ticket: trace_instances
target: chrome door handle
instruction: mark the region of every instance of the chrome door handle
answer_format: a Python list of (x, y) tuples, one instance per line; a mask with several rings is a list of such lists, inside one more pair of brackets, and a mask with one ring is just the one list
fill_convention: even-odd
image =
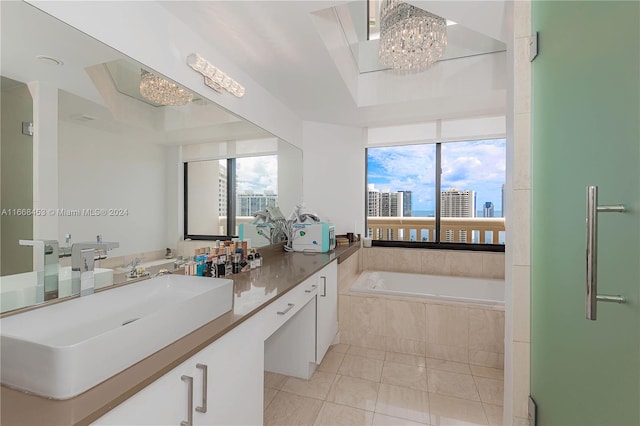
[(202, 370), (202, 402), (201, 406), (195, 408), (196, 411), (202, 413), (207, 413), (207, 385), (208, 367), (207, 365), (198, 363), (195, 368)]
[(193, 422), (193, 377), (185, 375), (181, 375), (181, 380), (186, 382), (188, 385), (188, 416), (186, 421), (181, 421), (180, 426), (192, 426)]
[(586, 320), (597, 320), (597, 301), (605, 302), (626, 303), (626, 298), (620, 295), (597, 295), (597, 263), (598, 241), (598, 213), (611, 212), (626, 212), (624, 204), (616, 205), (598, 206), (598, 186), (587, 186), (587, 214), (586, 268)]
[(320, 294), (321, 297), (326, 297), (326, 284), (327, 278), (325, 276), (321, 276), (321, 277), (323, 281), (323, 294)]
[(315, 289), (317, 288), (317, 285), (313, 285), (312, 284), (311, 289), (309, 289), (305, 290), (306, 293), (310, 293)]
[(284, 315), (292, 309), (295, 305), (291, 303), (288, 303), (287, 306), (287, 308), (282, 311), (278, 311), (277, 314), (280, 315)]

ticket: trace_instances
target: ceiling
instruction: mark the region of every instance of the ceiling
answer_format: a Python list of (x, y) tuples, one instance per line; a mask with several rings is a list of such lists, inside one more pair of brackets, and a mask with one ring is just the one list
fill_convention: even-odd
[[(348, 31), (338, 17), (340, 8), (348, 6), (351, 2), (330, 0), (281, 1), (261, 0), (242, 1), (173, 1), (159, 2), (168, 12), (186, 24), (198, 35), (207, 40), (221, 53), (303, 120), (358, 126), (371, 126), (504, 113), (506, 109), (506, 61), (504, 52), (441, 61), (426, 71), (410, 75), (401, 75), (388, 71), (360, 72), (348, 40)], [(17, 7), (24, 2), (2, 2), (12, 4), (29, 16), (17, 19), (2, 19), (2, 68), (7, 77), (29, 81), (56, 80), (59, 87), (105, 106), (104, 96), (83, 70), (91, 65), (121, 59), (122, 55), (87, 36), (79, 40), (76, 30), (64, 25), (53, 26), (56, 20), (41, 13), (36, 16), (32, 7)], [(424, 0), (406, 0), (410, 3), (456, 22), (467, 30), (499, 42), (506, 42), (510, 20), (503, 0), (436, 1)], [(65, 67), (57, 67), (33, 61), (34, 56), (43, 53), (65, 59)], [(234, 131), (244, 130), (231, 122)], [(13, 60), (20, 56), (29, 60)], [(48, 37), (38, 36), (44, 31)], [(183, 139), (173, 143), (186, 143)], [(31, 31), (36, 26), (40, 31)]]
[[(1, 26), (2, 32), (1, 44), (2, 76), (20, 82), (35, 82), (60, 89), (58, 111), (60, 120), (115, 133), (128, 132), (159, 144), (176, 145), (243, 139), (259, 139), (273, 137), (270, 133), (218, 106), (199, 97), (188, 105), (176, 107), (157, 107), (132, 92), (139, 87), (140, 70), (143, 66), (120, 53), (22, 1), (2, 2)], [(43, 55), (63, 61), (60, 66), (36, 58)], [(2, 89), (8, 91), (10, 80), (3, 79)], [(122, 90), (125, 83), (130, 85), (132, 90)]]
[[(334, 7), (344, 7), (347, 1), (173, 1), (161, 2), (165, 9), (185, 23), (263, 87), (305, 120), (364, 126), (421, 119), (447, 118), (458, 115), (485, 115), (489, 113), (502, 112), (506, 109), (506, 76), (504, 52), (476, 57), (444, 61), (417, 75), (400, 76), (388, 71), (360, 73), (352, 54), (341, 54), (340, 49), (351, 49), (339, 25)], [(503, 1), (421, 1), (407, 0), (412, 4), (454, 21), (468, 29), (501, 42), (506, 42), (510, 21)], [(466, 91), (464, 82), (477, 79)], [(486, 69), (499, 74), (484, 76)], [(478, 73), (474, 67), (483, 67)]]

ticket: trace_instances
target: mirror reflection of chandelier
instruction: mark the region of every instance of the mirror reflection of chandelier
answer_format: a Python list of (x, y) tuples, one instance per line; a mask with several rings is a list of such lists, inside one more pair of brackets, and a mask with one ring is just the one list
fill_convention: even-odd
[(187, 104), (193, 100), (193, 94), (180, 86), (154, 74), (143, 69), (141, 70), (140, 93), (143, 97), (154, 103), (165, 106), (178, 106)]
[(421, 71), (427, 68), (440, 59), (443, 55), (447, 45), (446, 20), (429, 12), (398, 0), (383, 0), (380, 9), (380, 37), (379, 58), (381, 63), (395, 70), (408, 71)]

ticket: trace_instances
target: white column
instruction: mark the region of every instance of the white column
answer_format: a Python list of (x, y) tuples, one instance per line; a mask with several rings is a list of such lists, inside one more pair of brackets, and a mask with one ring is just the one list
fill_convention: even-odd
[(531, 32), (531, 0), (517, 0), (512, 2), (513, 12), (513, 35), (510, 42), (511, 53), (509, 62), (512, 76), (512, 86), (509, 98), (511, 117), (509, 134), (511, 139), (507, 154), (507, 184), (505, 190), (507, 209), (507, 233), (505, 283), (505, 333), (504, 424), (521, 425), (528, 425), (528, 399), (530, 387), (530, 270), (531, 176), (530, 172), (531, 154), (531, 65), (528, 54), (528, 45)]
[(50, 212), (55, 211), (59, 208), (58, 183), (58, 88), (43, 82), (29, 82), (28, 86), (33, 100), (34, 139), (33, 152), (33, 197), (34, 209), (46, 209), (47, 214), (34, 216), (33, 221), (33, 239), (58, 239), (58, 217)]

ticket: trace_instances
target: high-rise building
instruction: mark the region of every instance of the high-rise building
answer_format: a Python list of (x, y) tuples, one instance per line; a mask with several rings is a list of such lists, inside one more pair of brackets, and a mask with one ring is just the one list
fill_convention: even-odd
[[(375, 188), (373, 184), (368, 184), (367, 201), (367, 213), (369, 217), (403, 217), (406, 208), (405, 195), (405, 191), (393, 192), (387, 189), (381, 191)], [(411, 191), (408, 191), (410, 198)], [(409, 210), (410, 208), (410, 200), (409, 201)]]
[(411, 217), (412, 215), (412, 191), (400, 191), (403, 195), (403, 216), (406, 217)]
[(219, 164), (218, 191), (219, 215), (221, 217), (227, 216), (227, 169), (225, 165), (224, 166), (220, 160)]
[(368, 184), (367, 201), (367, 216), (372, 217), (380, 216), (380, 191), (375, 188), (373, 184)]
[(441, 192), (441, 217), (476, 217), (476, 195), (474, 190), (459, 190), (452, 188)]
[(494, 217), (494, 206), (492, 202), (488, 201), (483, 204), (483, 217)]
[(505, 217), (505, 184), (502, 184), (501, 197), (501, 217)]
[(239, 216), (253, 216), (255, 212), (265, 209), (269, 204), (277, 205), (277, 195), (273, 191), (265, 190), (263, 194), (255, 194), (251, 191), (245, 191), (245, 194), (237, 194), (236, 213)]
[[(476, 217), (476, 195), (474, 190), (459, 190), (452, 188), (441, 192), (441, 217)], [(458, 241), (467, 242), (467, 230), (460, 230), (456, 240), (453, 230), (446, 230), (445, 235), (445, 241), (450, 242)]]
[(390, 192), (389, 190), (380, 193), (380, 216), (387, 217), (403, 217), (403, 192)]

